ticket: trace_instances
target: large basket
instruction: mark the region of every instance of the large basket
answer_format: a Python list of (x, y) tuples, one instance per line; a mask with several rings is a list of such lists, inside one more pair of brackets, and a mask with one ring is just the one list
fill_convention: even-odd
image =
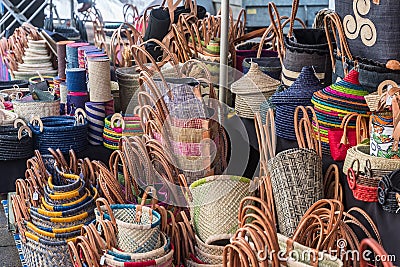
[(234, 234), (238, 227), (237, 216), (237, 212), (240, 202), (243, 198), (252, 194), (250, 191), (250, 180), (244, 177), (224, 175), (206, 177), (196, 181), (190, 186), (191, 198), (190, 204), (191, 214), (191, 219), (196, 233), (201, 240), (205, 243), (216, 236), (224, 234)]
[(133, 98), (136, 92), (139, 88), (139, 74), (136, 70), (136, 67), (124, 67), (116, 69), (116, 75), (119, 87), (119, 95), (121, 110), (124, 114), (126, 112), (131, 113), (133, 112), (133, 108), (137, 106), (138, 102), (136, 98)]
[(52, 116), (56, 116), (60, 115), (60, 100), (51, 101), (47, 102), (48, 101), (39, 101), (27, 102), (19, 100), (14, 100), (12, 101), (14, 109), (14, 112), (18, 114), (19, 117), (27, 122), (34, 116), (36, 116), (40, 118), (45, 117)]
[(323, 197), (322, 161), (320, 157), (314, 150), (306, 149), (291, 149), (279, 153), (267, 163), (271, 174), (271, 181), (277, 213), (279, 230), (283, 234), (287, 236), (292, 236), (302, 217), (311, 205)]

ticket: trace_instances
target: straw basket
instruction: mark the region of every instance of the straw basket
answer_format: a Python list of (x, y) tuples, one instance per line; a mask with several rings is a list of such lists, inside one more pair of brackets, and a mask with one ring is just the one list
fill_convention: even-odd
[(27, 122), (34, 116), (37, 116), (41, 118), (51, 116), (56, 116), (60, 115), (60, 100), (50, 101), (35, 101), (29, 102), (18, 100), (14, 100), (12, 101), (14, 109), (14, 112), (18, 114), (19, 117)]

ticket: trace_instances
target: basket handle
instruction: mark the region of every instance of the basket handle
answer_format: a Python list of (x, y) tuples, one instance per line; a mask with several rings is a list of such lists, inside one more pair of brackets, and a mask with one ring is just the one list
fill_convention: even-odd
[[(134, 201), (134, 197), (132, 191), (132, 185), (134, 182), (134, 188), (136, 192), (137, 193), (138, 193), (138, 189), (134, 179), (131, 179), (131, 177), (129, 173), (127, 168), (127, 164), (125, 156), (122, 151), (118, 150), (116, 150), (110, 155), (109, 162), (109, 167), (111, 172), (112, 172), (115, 179), (115, 185), (119, 184), (118, 179), (118, 172), (119, 162), (121, 162), (123, 170), (123, 174), (125, 183), (124, 182), (125, 190), (125, 201), (132, 202)], [(117, 190), (120, 188), (115, 188)], [(122, 196), (122, 194), (124, 193), (120, 192)], [(120, 187), (121, 188), (122, 184)]]
[(103, 198), (98, 198), (96, 201), (96, 206), (100, 214), (101, 221), (102, 220), (104, 220), (104, 212), (102, 209), (101, 203), (103, 205), (109, 214), (111, 221), (114, 224), (112, 225), (116, 225), (116, 221), (114, 215), (110, 206), (107, 200)]
[(17, 127), (21, 124), (23, 126), (27, 126), (26, 122), (23, 120), (18, 118), (18, 119), (15, 120), (13, 126), (14, 124), (14, 128), (19, 128)]
[(86, 264), (90, 265), (88, 266), (99, 267), (99, 264), (97, 263), (97, 259), (95, 255), (86, 238), (78, 235), (77, 240), (80, 238), (82, 238), (79, 240), (83, 242), (81, 242), (77, 243), (77, 249), (80, 253), (81, 257), (83, 255), (86, 261)]
[(75, 111), (74, 115), (76, 120), (76, 122), (78, 125), (81, 124), (85, 124), (85, 119), (87, 119), (87, 116), (85, 111), (81, 108), (77, 108)]
[[(42, 120), (37, 116), (33, 116), (31, 120), (30, 119), (30, 124), (34, 126), (39, 126), (39, 130), (40, 134), (42, 131), (43, 133), (44, 127)], [(34, 131), (33, 129), (32, 131), (36, 133), (35, 129)]]
[[(384, 258), (385, 255), (387, 260), (389, 258), (387, 253), (382, 247), (382, 246), (377, 243), (374, 239), (370, 238), (369, 238), (361, 241), (360, 245), (360, 249), (361, 255), (368, 247), (372, 248), (373, 252), (376, 254), (381, 256), (381, 258)], [(365, 257), (360, 257), (360, 267), (366, 267), (369, 265), (368, 264), (364, 258)], [(384, 267), (392, 267), (393, 265), (391, 262), (387, 261), (383, 261), (382, 263)]]
[[(151, 209), (154, 209), (156, 205), (158, 202), (157, 197), (157, 193), (156, 189), (152, 186), (147, 186), (145, 190), (142, 197), (141, 204), (139, 205), (144, 206), (145, 206), (146, 201), (148, 196), (151, 190), (151, 195), (152, 199), (151, 204)], [(149, 215), (150, 217), (150, 221), (152, 221), (152, 215), (151, 211)]]
[(111, 118), (110, 123), (112, 128), (114, 129), (114, 126), (116, 122), (118, 126), (118, 121), (120, 126), (121, 126), (122, 130), (125, 130), (125, 122), (123, 116), (119, 113), (115, 113)]
[(397, 83), (391, 80), (386, 80), (382, 82), (381, 82), (378, 87), (377, 91), (379, 96), (382, 96), (383, 94), (383, 89), (386, 87), (388, 90), (388, 86), (397, 87), (399, 87)]
[(74, 267), (82, 267), (82, 263), (80, 257), (73, 241), (68, 241), (67, 245), (68, 245), (69, 254), (70, 254), (71, 261), (74, 265)]
[[(332, 192), (333, 192), (333, 197), (331, 198), (339, 201), (342, 201), (343, 197), (343, 190), (342, 186), (340, 182), (340, 178), (339, 169), (337, 165), (335, 164), (331, 164), (325, 173), (324, 182), (325, 197), (328, 198), (328, 194)], [(334, 188), (331, 187), (333, 186)]]
[[(357, 118), (359, 114), (355, 112), (354, 112), (347, 114), (342, 120), (342, 122), (340, 126), (340, 128), (344, 129), (343, 132), (340, 142), (340, 144), (342, 144), (346, 145), (349, 143), (347, 135), (347, 131), (348, 125), (351, 120), (356, 117)], [(357, 140), (359, 140), (360, 134), (358, 133), (356, 133), (357, 137)], [(360, 132), (360, 126), (358, 125), (356, 127)]]
[(69, 168), (74, 174), (78, 174), (79, 171), (77, 170), (79, 169), (78, 162), (76, 155), (73, 149), (70, 149), (69, 151), (69, 155), (70, 159)]
[(22, 135), (23, 131), (26, 131), (27, 132), (29, 137), (32, 137), (32, 133), (31, 129), (27, 126), (21, 126), (18, 131), (18, 140), (21, 140), (22, 139)]

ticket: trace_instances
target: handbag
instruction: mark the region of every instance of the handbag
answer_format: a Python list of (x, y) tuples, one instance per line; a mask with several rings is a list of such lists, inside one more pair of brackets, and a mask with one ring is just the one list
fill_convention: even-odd
[[(360, 144), (364, 140), (368, 138), (368, 132), (365, 119), (359, 114), (355, 113), (349, 113), (343, 118), (342, 123), (339, 128), (333, 128), (328, 130), (328, 136), (330, 149), (332, 158), (336, 161), (344, 161), (347, 153), (347, 150), (351, 147)], [(356, 128), (348, 128), (350, 122), (353, 118), (356, 118)]]
[[(333, 35), (336, 41), (337, 47), (335, 52), (334, 46), (330, 46), (330, 52), (333, 72), (331, 81), (336, 82), (341, 79), (343, 79), (352, 68), (357, 68), (360, 74), (359, 80), (361, 85), (371, 93), (375, 91), (381, 82), (388, 80), (392, 80), (398, 83), (400, 82), (400, 70), (395, 70), (389, 69), (383, 64), (379, 64), (368, 59), (355, 57), (351, 52), (345, 35), (341, 21), (337, 13), (328, 14), (325, 20), (325, 30), (329, 32), (331, 30), (338, 33)], [(326, 35), (329, 42), (332, 40), (332, 36)]]
[(282, 83), (287, 86), (289, 86), (296, 80), (304, 66), (313, 66), (318, 78), (325, 86), (330, 85), (332, 81), (331, 76), (331, 60), (329, 57), (329, 47), (336, 45), (328, 40), (322, 29), (293, 29), (294, 21), (298, 8), (299, 0), (293, 0), (292, 7), (292, 13), (290, 19), (290, 25), (289, 32), (285, 38), (283, 32), (283, 27), (280, 20), (280, 16), (276, 6), (273, 2), (268, 5), (270, 18), (277, 38), (277, 48), (282, 66)]
[[(383, 65), (390, 60), (400, 60), (400, 19), (394, 10), (400, 10), (400, 5), (399, 1), (393, 0), (373, 0), (361, 1), (335, 0), (335, 9), (343, 23), (345, 36), (351, 52), (355, 57), (368, 59)], [(390, 30), (387, 29), (388, 25), (390, 25)]]

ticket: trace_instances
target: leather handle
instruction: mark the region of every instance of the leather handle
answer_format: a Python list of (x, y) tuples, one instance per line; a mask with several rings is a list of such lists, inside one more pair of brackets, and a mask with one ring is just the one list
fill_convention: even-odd
[[(387, 253), (374, 239), (370, 238), (361, 241), (360, 246), (360, 254), (363, 255), (363, 252), (367, 250), (369, 248), (371, 248), (376, 255), (379, 255), (381, 259), (389, 259), (389, 257)], [(360, 257), (360, 267), (366, 267), (369, 265), (364, 257)], [(384, 267), (392, 267), (393, 265), (391, 262), (387, 261), (381, 261)]]

